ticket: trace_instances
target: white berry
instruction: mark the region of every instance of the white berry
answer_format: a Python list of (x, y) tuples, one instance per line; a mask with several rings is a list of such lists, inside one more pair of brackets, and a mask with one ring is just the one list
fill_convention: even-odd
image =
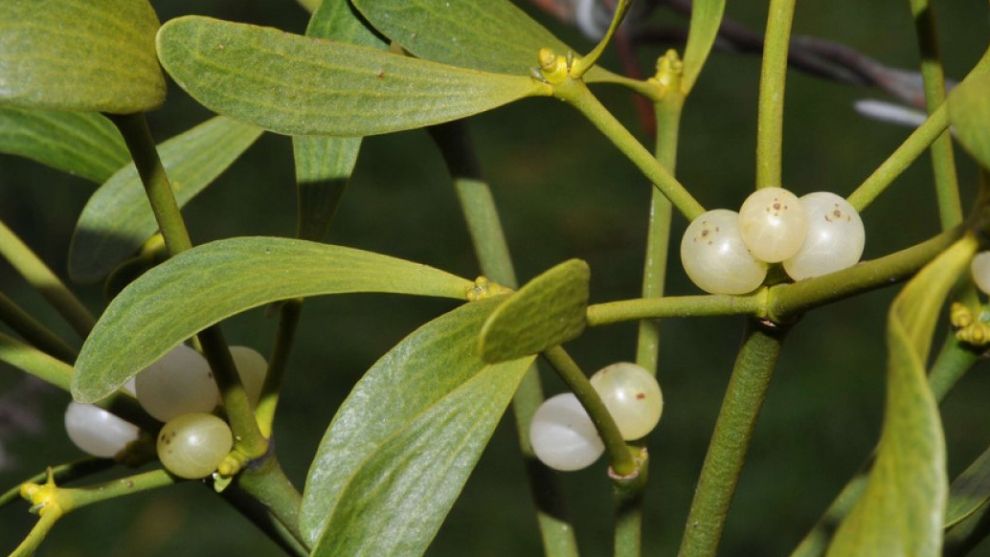
[(564, 393), (545, 400), (535, 413), (530, 428), (530, 440), (537, 458), (550, 468), (563, 471), (571, 471), (584, 468), (595, 462), (604, 453), (604, 446), (589, 416), (573, 393)]
[(166, 423), (159, 433), (157, 444), (157, 452), (162, 465), (170, 472), (182, 478), (197, 479), (210, 475), (230, 452), (233, 444), (232, 433), (227, 423), (214, 415), (201, 413), (193, 413), (180, 415)]
[(230, 346), (229, 349), (241, 381), (244, 387), (251, 405), (256, 406), (260, 398), (268, 367), (268, 363), (264, 357), (254, 349), (244, 346)]
[(798, 280), (823, 275), (850, 267), (859, 261), (865, 245), (865, 229), (859, 214), (844, 198), (829, 192), (814, 192), (801, 197), (800, 201), (804, 208), (809, 222), (807, 235), (799, 251), (793, 256), (783, 262), (784, 269), (791, 278)]
[(108, 458), (114, 457), (130, 443), (138, 439), (139, 435), (138, 427), (99, 407), (93, 405), (74, 402), (70, 402), (65, 412), (64, 421), (68, 436), (77, 447), (87, 453), (97, 457)]
[(724, 209), (716, 209), (702, 214), (690, 223), (683, 236), (680, 248), (681, 261), (685, 271), (694, 284), (705, 291), (714, 294), (743, 294), (753, 291), (762, 284), (767, 272), (767, 265), (752, 255), (741, 238), (738, 225), (739, 217), (737, 213)]
[(739, 212), (739, 226), (742, 239), (755, 257), (767, 263), (779, 262), (789, 258), (798, 252), (804, 240), (808, 227), (808, 220), (804, 209), (798, 198), (791, 192), (781, 188), (769, 187), (755, 191), (743, 203)]
[(625, 440), (635, 440), (644, 437), (656, 427), (662, 414), (663, 402), (661, 390), (654, 376), (640, 366), (625, 361), (602, 368), (591, 377), (590, 382), (603, 401)]
[(136, 395), (141, 406), (151, 415), (162, 422), (166, 422), (176, 416), (194, 412), (210, 412), (219, 404), (220, 395), (208, 363), (204, 357), (188, 346), (179, 345), (160, 359), (139, 373), (136, 378)]
[(973, 259), (971, 263), (971, 272), (973, 280), (977, 287), (985, 294), (990, 294), (990, 251), (984, 251), (977, 254)]

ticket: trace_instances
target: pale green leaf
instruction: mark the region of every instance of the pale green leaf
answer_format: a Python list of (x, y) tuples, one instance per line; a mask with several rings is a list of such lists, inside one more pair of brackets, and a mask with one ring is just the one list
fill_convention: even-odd
[(489, 362), (503, 361), (537, 353), (577, 337), (583, 332), (586, 324), (586, 311), (589, 294), (590, 270), (584, 261), (573, 259), (556, 266), (533, 279), (505, 300), (502, 304), (490, 317), (481, 331), (479, 341), (482, 357)]
[(165, 85), (155, 54), (154, 38), (159, 25), (155, 12), (146, 0), (4, 0), (0, 2), (0, 104), (57, 110), (94, 111), (125, 114), (146, 111), (161, 105), (165, 96)]
[(158, 52), (162, 64), (178, 84), (209, 109), (283, 134), (357, 136), (377, 134), (421, 127), (470, 116), (528, 96), (550, 94), (550, 87), (530, 77), (492, 74), (434, 63), (365, 47), (290, 34), (275, 29), (222, 21), (198, 16), (186, 16), (168, 21), (158, 33)]
[(208, 243), (179, 254), (144, 274), (128, 286), (110, 303), (84, 344), (77, 361), (72, 391), (77, 400), (84, 402), (96, 401), (110, 394), (136, 373), (194, 334), (234, 314), (275, 301), (319, 295), (364, 292), (379, 292), (465, 299), (472, 282), (424, 265), (361, 250), (300, 240), (268, 237), (240, 237)]
[(62, 389), (68, 389), (73, 372), (72, 366), (16, 339), (0, 333), (0, 361)]
[(305, 9), (311, 13), (313, 13), (321, 4), (323, 0), (297, 0), (300, 5)]
[[(356, 162), (362, 140), (360, 137), (296, 136), (292, 139), (295, 165), (299, 211), (299, 237), (316, 241), (325, 240), (332, 219)], [(361, 17), (347, 1), (322, 3), (310, 19), (306, 32), (307, 36), (328, 39), (382, 49), (388, 45), (367, 27)]]
[(945, 300), (960, 275), (965, 272), (978, 244), (974, 237), (967, 235), (919, 272), (905, 287), (892, 304), (888, 320), (888, 346), (887, 391), (883, 426), (876, 456), (863, 494), (837, 530), (827, 555), (831, 557), (849, 557), (867, 555), (881, 555), (893, 557), (937, 557), (940, 553), (948, 485), (945, 467), (945, 446), (937, 404), (927, 382), (924, 364), (928, 357), (933, 332)]
[[(69, 274), (77, 282), (91, 282), (104, 277), (142, 245), (159, 228), (148, 202), (143, 185), (132, 162), (118, 171), (92, 195), (81, 213), (74, 232), (69, 252)], [(262, 132), (259, 128), (223, 117), (216, 117), (159, 145), (159, 154), (170, 179), (177, 202), (181, 208), (209, 185), (249, 147), (255, 142)]]
[(990, 448), (988, 448), (965, 470), (951, 484), (944, 525), (947, 529), (963, 521), (975, 513), (990, 500)]
[(692, 9), (688, 38), (684, 53), (683, 62), (682, 89), (686, 93), (692, 89), (717, 37), (725, 6), (725, 0), (694, 0), (691, 5)]
[(0, 106), (0, 152), (26, 157), (56, 169), (99, 183), (103, 182), (131, 159), (119, 131), (104, 117), (95, 113), (53, 111), (36, 109), (23, 109), (10, 106)]
[(380, 359), (358, 383), (338, 411), (322, 441), (310, 470), (303, 498), (301, 521), (303, 533), (315, 544), (314, 556), (336, 556), (340, 555), (411, 556), (423, 554), (461, 490), (533, 358), (529, 357), (496, 365), (484, 363), (477, 353), (476, 337), (486, 317), (498, 306), (498, 298), (468, 304), (419, 328)]
[[(548, 48), (561, 55), (576, 51), (561, 41), (549, 31), (508, 0), (407, 0), (400, 2), (392, 0), (351, 0), (354, 4), (377, 29), (420, 58), (491, 72), (521, 75), (529, 75), (531, 68), (539, 67), (537, 55), (541, 48)], [(610, 82), (623, 79), (596, 65), (583, 78), (589, 82)], [(438, 29), (443, 32), (425, 32), (425, 30)]]
[(956, 137), (966, 150), (985, 168), (990, 168), (990, 71), (974, 72), (952, 91), (948, 99), (950, 121), (955, 131)]

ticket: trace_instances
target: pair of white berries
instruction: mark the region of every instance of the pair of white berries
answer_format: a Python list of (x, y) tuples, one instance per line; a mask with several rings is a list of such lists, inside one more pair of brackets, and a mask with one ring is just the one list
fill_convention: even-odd
[(859, 214), (844, 198), (829, 192), (814, 192), (798, 198), (788, 190), (772, 187), (757, 190), (745, 200), (738, 213), (724, 209), (709, 210), (692, 221), (685, 231), (680, 248), (682, 264), (689, 278), (700, 288), (708, 293), (737, 295), (751, 292), (763, 284), (770, 263), (782, 263), (785, 271), (794, 280), (816, 277), (850, 267), (859, 261), (865, 245), (865, 230)]
[[(220, 395), (208, 363), (203, 356), (188, 346), (180, 345), (137, 375), (133, 383), (123, 387), (137, 397), (139, 403), (151, 416), (165, 423), (158, 436), (157, 449), (159, 458), (165, 468), (177, 476), (191, 479), (202, 478), (212, 473), (232, 448), (233, 438), (229, 427), (222, 419), (210, 414), (220, 402)], [(97, 406), (71, 402), (66, 410), (65, 425), (69, 437), (81, 450), (98, 457), (113, 458), (130, 443), (138, 439), (140, 432), (138, 427)], [(268, 362), (259, 353), (248, 347), (232, 346), (230, 351), (251, 404), (256, 405), (260, 397)]]
[[(563, 471), (579, 470), (593, 464), (604, 453), (604, 445), (590, 417), (573, 393), (564, 393), (547, 399), (536, 411), (530, 426), (530, 440), (537, 458), (550, 468)], [(605, 367), (591, 377), (590, 382), (613, 418), (624, 440), (634, 440), (642, 438), (655, 428), (661, 416), (663, 405), (662, 393), (654, 376), (636, 364), (622, 362)]]

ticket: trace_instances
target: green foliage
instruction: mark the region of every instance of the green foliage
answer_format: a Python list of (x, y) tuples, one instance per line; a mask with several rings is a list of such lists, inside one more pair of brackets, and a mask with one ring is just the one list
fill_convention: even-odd
[(974, 158), (985, 168), (990, 168), (990, 94), (990, 71), (975, 72), (951, 93), (948, 100), (950, 119), (959, 141)]
[(692, 4), (691, 18), (687, 44), (684, 51), (683, 61), (682, 90), (687, 93), (691, 91), (717, 37), (725, 7), (725, 0), (695, 0)]
[[(77, 223), (69, 252), (69, 272), (73, 279), (82, 282), (92, 282), (105, 276), (146, 241), (159, 228), (148, 204), (143, 185), (133, 162), (118, 171), (96, 191), (87, 203)], [(172, 183), (172, 188), (179, 206), (183, 206), (209, 185), (257, 140), (262, 132), (259, 128), (223, 117), (216, 117), (161, 144), (158, 151)]]
[(530, 77), (500, 75), (463, 69), (410, 58), (360, 46), (302, 37), (268, 28), (226, 22), (203, 17), (189, 16), (172, 20), (163, 26), (158, 36), (159, 59), (172, 77), (199, 102), (215, 111), (282, 134), (358, 136), (377, 134), (431, 125), (476, 114), (528, 96), (549, 94), (545, 86)]
[(965, 520), (983, 507), (990, 499), (990, 448), (984, 452), (951, 483), (944, 524), (944, 528), (948, 529)]
[(419, 328), (382, 357), (363, 377), (340, 408), (321, 442), (307, 479), (301, 515), (302, 528), (308, 540), (316, 542), (313, 555), (419, 555), (425, 551), (466, 480), (533, 358), (525, 358), (495, 365), (484, 362), (477, 353), (476, 338), (484, 320), (499, 304), (498, 298), (468, 304)]
[(0, 106), (0, 152), (26, 157), (56, 169), (99, 183), (104, 181), (129, 161), (129, 155), (119, 133), (105, 117), (94, 113), (79, 113), (19, 108), (11, 106)]
[(0, 8), (0, 105), (72, 111), (97, 111), (122, 114), (149, 110), (161, 105), (165, 96), (165, 83), (155, 57), (154, 36), (159, 26), (156, 14), (147, 0), (103, 0), (96, 2), (85, 0), (3, 0)]
[(580, 260), (571, 260), (558, 265), (535, 278), (505, 300), (487, 321), (481, 331), (479, 342), (482, 357), (489, 362), (499, 362), (534, 354), (577, 337), (583, 332), (586, 322), (585, 315), (589, 294), (590, 271), (586, 263)]
[(361, 292), (399, 293), (464, 299), (472, 283), (439, 270), (395, 258), (354, 249), (299, 240), (262, 237), (243, 237), (213, 242), (188, 250), (143, 275), (129, 286), (108, 306), (82, 348), (73, 378), (72, 393), (77, 400), (87, 402), (99, 400), (115, 391), (131, 377), (175, 346), (204, 329), (234, 314), (275, 301), (319, 295)]

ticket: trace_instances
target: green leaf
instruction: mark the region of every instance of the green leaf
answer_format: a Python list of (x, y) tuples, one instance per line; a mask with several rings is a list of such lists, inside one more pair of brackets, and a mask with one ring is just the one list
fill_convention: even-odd
[(300, 240), (266, 237), (240, 237), (208, 243), (184, 252), (149, 271), (129, 285), (110, 303), (84, 344), (76, 364), (71, 393), (81, 402), (92, 402), (109, 395), (139, 371), (194, 334), (234, 314), (275, 301), (320, 295), (365, 292), (379, 292), (465, 299), (472, 282), (424, 265), (361, 250)]
[(951, 485), (944, 523), (944, 528), (948, 529), (963, 521), (975, 513), (990, 500), (990, 448), (988, 448), (964, 471), (955, 479)]
[[(406, 0), (398, 3), (393, 0), (351, 0), (356, 8), (383, 34), (397, 41), (406, 49), (421, 58), (484, 71), (508, 74), (529, 75), (531, 68), (538, 67), (537, 54), (541, 48), (549, 48), (559, 54), (565, 54), (574, 50), (508, 0)], [(622, 78), (596, 65), (583, 78), (589, 82), (611, 82)], [(442, 29), (442, 32), (423, 32), (424, 29)]]
[[(69, 250), (69, 274), (75, 281), (92, 282), (105, 276), (126, 259), (157, 231), (158, 227), (134, 164), (132, 162), (117, 172), (91, 196), (78, 220)], [(259, 128), (223, 117), (216, 117), (161, 144), (159, 154), (171, 181), (176, 200), (181, 208), (210, 184), (248, 148), (255, 142), (262, 132)]]
[(421, 555), (435, 535), (482, 452), (533, 358), (527, 358), (494, 365), (483, 362), (477, 353), (476, 337), (485, 318), (498, 306), (499, 299), (489, 299), (465, 305), (419, 328), (382, 357), (361, 379), (336, 414), (319, 447), (306, 482), (300, 519), (304, 535), (315, 544), (314, 556), (363, 555)]
[(275, 29), (228, 22), (196, 16), (175, 18), (164, 25), (158, 35), (159, 58), (166, 69), (181, 87), (209, 109), (283, 134), (361, 136), (416, 128), (470, 116), (528, 96), (551, 94), (548, 86), (530, 77), (499, 75), (453, 67), (363, 47), (286, 33)]
[(155, 55), (154, 37), (159, 25), (155, 12), (146, 0), (3, 0), (0, 4), (0, 104), (57, 110), (94, 111), (123, 114), (147, 111), (163, 104), (166, 86)]
[(297, 0), (300, 5), (305, 9), (311, 13), (313, 13), (321, 4), (323, 0)]
[(131, 159), (119, 131), (104, 117), (96, 113), (65, 112), (0, 106), (0, 152), (26, 157), (56, 169), (99, 183), (103, 182)]
[[(358, 137), (296, 136), (292, 138), (299, 208), (299, 238), (320, 241), (325, 239), (332, 219), (356, 162), (362, 139)], [(370, 30), (348, 1), (325, 2), (313, 13), (306, 31), (307, 36), (328, 39), (382, 49), (388, 44)]]
[(990, 168), (990, 71), (975, 71), (950, 93), (948, 100), (950, 121), (956, 133), (956, 137), (966, 150), (985, 168)]
[(888, 349), (887, 384), (885, 415), (876, 457), (863, 494), (837, 530), (827, 555), (833, 557), (872, 555), (924, 557), (940, 556), (947, 491), (944, 439), (937, 404), (926, 380), (924, 364), (930, 351), (932, 335), (946, 297), (968, 265), (977, 248), (977, 241), (968, 234), (920, 271), (894, 300), (889, 314), (887, 339)]
[(586, 263), (580, 260), (572, 259), (554, 267), (535, 278), (505, 300), (484, 325), (479, 340), (482, 357), (489, 362), (503, 361), (537, 353), (577, 337), (583, 332), (586, 324), (586, 311), (589, 295), (590, 272)]
[(72, 366), (16, 339), (0, 333), (0, 361), (62, 389), (68, 389), (73, 372)]
[(692, 89), (717, 37), (725, 6), (725, 0), (694, 0), (691, 5), (692, 10), (687, 44), (685, 48), (683, 62), (682, 88), (686, 94)]

